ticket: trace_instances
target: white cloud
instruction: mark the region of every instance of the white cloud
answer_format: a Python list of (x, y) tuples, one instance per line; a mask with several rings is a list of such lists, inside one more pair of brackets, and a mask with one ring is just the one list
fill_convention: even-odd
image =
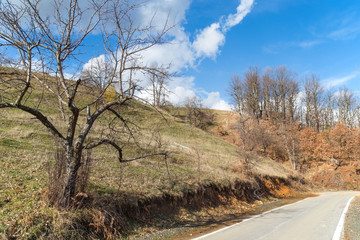
[(201, 32), (197, 35), (193, 44), (193, 47), (196, 52), (196, 55), (198, 58), (207, 57), (215, 59), (219, 52), (219, 48), (224, 45), (225, 41), (225, 36), (226, 32), (230, 30), (233, 27), (239, 24), (250, 11), (254, 3), (254, 0), (241, 0), (241, 3), (238, 5), (236, 14), (229, 14), (225, 19), (225, 21), (220, 20), (219, 22), (213, 23), (209, 26), (200, 31)]
[[(57, 16), (57, 12), (58, 10), (63, 17), (62, 21), (66, 21), (67, 19), (66, 15), (69, 13), (70, 0), (55, 1), (59, 4), (57, 8), (54, 1), (45, 0), (43, 1), (38, 1), (37, 7), (42, 18), (47, 20), (52, 23), (59, 21), (53, 16)], [(82, 14), (76, 18), (75, 23), (74, 30), (82, 32), (91, 22), (90, 26), (93, 27), (98, 19), (97, 13), (96, 15), (92, 5), (91, 1), (77, 1), (79, 9), (81, 10)], [(17, 5), (21, 6), (26, 1), (20, 0), (11, 0), (11, 5)], [(57, 34), (56, 29), (54, 27), (52, 34)], [(93, 31), (98, 33), (99, 29)], [(27, 19), (28, 22), (32, 19)], [(64, 22), (61, 23), (65, 26)]]
[[(166, 89), (169, 91), (165, 100), (170, 102), (176, 106), (183, 106), (186, 100), (196, 97), (201, 93), (202, 97), (202, 101), (205, 107), (212, 109), (223, 110), (228, 110), (228, 111), (232, 110), (232, 106), (225, 101), (221, 99), (219, 92), (209, 92), (198, 90), (194, 88), (194, 83), (195, 77), (178, 77), (166, 85)], [(138, 97), (148, 102), (152, 102), (152, 86), (148, 86), (143, 90), (139, 92)]]
[(323, 81), (326, 88), (330, 88), (338, 86), (344, 84), (350, 80), (354, 79), (355, 78), (360, 76), (360, 72), (356, 71), (357, 72), (354, 72), (345, 76), (335, 78), (331, 78), (325, 79)]
[(204, 105), (209, 108), (212, 109), (223, 110), (227, 110), (229, 111), (233, 108), (228, 103), (221, 99), (220, 94), (219, 92), (209, 92), (211, 93), (207, 93), (207, 97), (204, 101)]
[(169, 95), (168, 98), (169, 102), (176, 106), (183, 105), (185, 104), (186, 99), (190, 99), (196, 97), (196, 94), (193, 89), (185, 88), (181, 86), (176, 86)]
[(170, 34), (175, 35), (179, 28), (181, 28), (181, 23), (185, 21), (185, 15), (186, 11), (190, 6), (191, 0), (151, 0), (144, 3), (140, 10), (140, 15), (142, 20), (146, 20), (142, 22), (146, 24), (151, 20), (153, 26), (162, 27), (166, 21), (170, 25), (176, 24), (174, 28), (171, 29)]
[[(166, 84), (165, 89), (168, 89), (167, 94), (166, 101), (168, 101), (174, 105), (177, 106), (184, 105), (184, 103), (186, 99), (196, 97), (196, 94), (194, 88), (194, 82), (195, 78), (193, 77), (177, 77), (172, 80)], [(152, 101), (152, 85), (150, 85), (141, 90), (137, 95), (139, 98), (147, 101), (150, 102)]]
[(155, 65), (153, 64), (162, 65), (166, 65), (170, 64), (171, 70), (173, 72), (179, 72), (185, 68), (193, 67), (196, 59), (193, 51), (191, 48), (191, 44), (187, 35), (183, 32), (182, 36), (176, 38), (170, 42), (166, 44), (161, 45), (157, 45), (147, 50), (143, 53), (143, 61), (150, 65)]
[(195, 82), (194, 84), (195, 78), (191, 76), (192, 77), (178, 77), (174, 78), (169, 82), (167, 87), (169, 91), (167, 99), (171, 103), (176, 106), (183, 105), (186, 100), (186, 99), (196, 97)]
[(220, 101), (216, 103), (209, 107), (211, 109), (222, 110), (231, 111), (235, 108), (234, 107), (230, 105), (225, 101), (221, 99)]
[[(168, 33), (168, 43), (155, 46), (142, 53), (142, 63), (149, 65), (166, 65), (170, 64), (170, 71), (174, 73), (179, 73), (188, 68), (193, 68), (205, 58), (209, 58), (216, 59), (221, 47), (225, 44), (226, 34), (230, 29), (241, 22), (242, 20), (251, 10), (254, 0), (242, 0), (238, 6), (235, 14), (229, 14), (228, 16), (220, 18), (218, 22), (213, 23), (203, 29), (198, 30), (193, 42), (191, 39), (191, 34), (187, 32), (183, 25), (186, 21), (186, 12), (190, 5), (191, 0), (150, 0), (143, 5), (139, 10), (136, 21), (142, 22), (145, 25), (151, 21), (153, 26), (163, 26), (167, 21), (169, 25), (177, 24), (172, 27)], [(168, 100), (175, 105), (183, 103), (186, 99), (199, 95), (200, 91), (195, 88), (195, 78), (189, 75), (188, 77), (176, 78), (169, 82), (168, 88), (171, 92), (169, 95)], [(221, 99), (217, 91), (212, 93), (206, 93), (204, 100), (210, 108), (231, 110), (231, 106)], [(144, 78), (142, 78), (141, 86), (145, 89), (149, 89)], [(140, 91), (140, 97), (147, 98), (145, 91)]]
[(231, 28), (239, 24), (244, 18), (248, 13), (250, 13), (252, 7), (254, 3), (254, 0), (242, 0), (240, 4), (237, 8), (237, 10), (236, 14), (232, 14), (228, 15), (228, 16), (223, 27), (223, 30), (226, 31)]
[(225, 33), (235, 26), (240, 23), (243, 19), (251, 10), (254, 0), (242, 0), (238, 6), (236, 14), (229, 14), (224, 21), (221, 19), (217, 22), (211, 24), (203, 29), (199, 30), (195, 38), (194, 42), (190, 42), (190, 37), (182, 25), (186, 20), (186, 12), (190, 5), (190, 0), (151, 0), (139, 10), (143, 22), (147, 22), (152, 19), (153, 25), (162, 26), (167, 20), (170, 25), (174, 23), (178, 23), (168, 32), (172, 39), (168, 44), (159, 45), (146, 51), (146, 61), (153, 63), (163, 64), (167, 64), (171, 63), (174, 71), (178, 71), (184, 68), (194, 67), (197, 61), (200, 61), (204, 58), (211, 58), (215, 59), (217, 55), (220, 51), (220, 47), (224, 45), (225, 41)]
[(316, 40), (312, 40), (308, 41), (304, 41), (296, 43), (294, 44), (302, 48), (309, 48), (320, 44), (324, 41)]
[(194, 84), (195, 78), (191, 76), (189, 77), (175, 77), (171, 79), (173, 80), (169, 82), (169, 88), (172, 89), (176, 88), (177, 86), (181, 86), (188, 89), (193, 89), (195, 86), (195, 82)]
[(326, 33), (323, 35), (326, 37), (336, 41), (339, 40), (345, 40), (354, 39), (358, 37), (360, 33), (359, 15), (356, 11), (350, 10), (345, 11), (339, 11), (329, 16), (325, 19), (323, 24), (319, 25), (319, 29), (324, 29), (324, 25), (326, 27), (325, 29)]
[(357, 37), (360, 33), (360, 26), (358, 25), (351, 25), (353, 26), (348, 26), (335, 30), (328, 34), (328, 37), (334, 40), (344, 40), (353, 39)]
[(172, 27), (168, 33), (168, 43), (154, 46), (155, 47), (150, 48), (142, 54), (144, 63), (152, 65), (154, 64), (161, 65), (171, 65), (171, 71), (178, 72), (185, 68), (193, 67), (196, 59), (188, 33), (186, 33), (182, 23), (186, 21), (185, 14), (190, 5), (190, 0), (150, 0), (141, 7), (138, 15), (141, 19), (139, 20), (145, 25), (151, 21), (153, 26), (158, 26), (163, 27), (165, 23)]
[(193, 46), (196, 52), (196, 56), (199, 57), (208, 57), (215, 58), (217, 54), (219, 51), (219, 47), (221, 47), (225, 42), (225, 36), (223, 32), (221, 32), (220, 25), (219, 23), (213, 23), (213, 24), (209, 26), (204, 29), (197, 35), (196, 39), (193, 44)]
[[(240, 23), (251, 10), (255, 0), (241, 0), (236, 10), (236, 14), (230, 14), (224, 18), (222, 18), (217, 22), (211, 24), (198, 32), (193, 42), (190, 41), (190, 36), (180, 24), (176, 26), (169, 32), (173, 39), (169, 44), (159, 45), (149, 49), (144, 56), (144, 61), (153, 64), (165, 65), (171, 63), (171, 70), (175, 72), (180, 72), (184, 69), (194, 67), (200, 61), (205, 58), (210, 58), (215, 59), (219, 53), (221, 47), (225, 44), (226, 34), (230, 29)], [(180, 1), (159, 0), (161, 1), (153, 1), (148, 5), (144, 6), (142, 13), (144, 19), (152, 17), (155, 9), (156, 13), (155, 22), (163, 22), (167, 19), (171, 21), (176, 17), (176, 21), (180, 23), (185, 22), (186, 11), (190, 5), (190, 0)], [(199, 91), (195, 89), (194, 77), (186, 77), (184, 78), (177, 78), (170, 82), (169, 88), (171, 92), (168, 98), (173, 104), (182, 104), (186, 99), (198, 95)], [(231, 106), (220, 98), (220, 93), (216, 92), (207, 93), (204, 101), (207, 106), (211, 108), (226, 110), (230, 110)], [(176, 12), (172, 11), (175, 9), (179, 10)]]
[(100, 66), (105, 64), (106, 63), (105, 56), (104, 54), (103, 54), (96, 57), (91, 58), (88, 62), (84, 64), (83, 69), (84, 70), (89, 70), (93, 68), (91, 67), (94, 67), (95, 65), (95, 67), (100, 65)]

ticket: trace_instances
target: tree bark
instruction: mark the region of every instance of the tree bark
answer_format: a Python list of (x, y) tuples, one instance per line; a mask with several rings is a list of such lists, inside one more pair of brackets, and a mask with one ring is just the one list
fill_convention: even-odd
[(70, 207), (72, 202), (76, 192), (76, 187), (77, 177), (78, 171), (81, 165), (81, 151), (74, 151), (73, 147), (69, 146), (67, 146), (66, 151), (66, 166), (67, 164), (65, 175), (63, 179), (62, 187), (62, 191), (58, 203), (59, 207)]

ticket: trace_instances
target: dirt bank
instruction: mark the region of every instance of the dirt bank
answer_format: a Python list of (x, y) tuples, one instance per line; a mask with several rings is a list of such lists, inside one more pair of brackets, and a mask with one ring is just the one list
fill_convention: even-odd
[(83, 212), (82, 218), (77, 221), (77, 229), (81, 223), (83, 229), (87, 229), (87, 234), (91, 237), (114, 239), (122, 236), (126, 236), (130, 238), (138, 238), (147, 239), (167, 237), (181, 233), (195, 227), (213, 225), (218, 225), (222, 222), (232, 221), (245, 216), (255, 209), (258, 211), (263, 211), (286, 203), (286, 201), (278, 202), (274, 204), (276, 200), (294, 196), (296, 191), (302, 188), (305, 183), (302, 179), (293, 178), (285, 179), (266, 176), (262, 177), (255, 176), (249, 182), (237, 181), (226, 184), (213, 184), (199, 185), (197, 190), (185, 192), (179, 196), (165, 195), (144, 199), (137, 199), (136, 197), (126, 196), (111, 197), (79, 195), (77, 201), (77, 207)]

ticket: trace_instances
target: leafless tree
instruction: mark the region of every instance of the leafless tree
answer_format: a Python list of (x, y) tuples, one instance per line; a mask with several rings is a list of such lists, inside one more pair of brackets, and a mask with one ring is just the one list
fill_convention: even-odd
[(283, 145), (287, 153), (289, 162), (292, 168), (295, 170), (298, 168), (299, 159), (298, 155), (299, 149), (299, 142), (297, 134), (297, 126), (295, 125), (291, 125), (281, 124), (279, 127), (279, 133), (283, 140)]
[(338, 110), (338, 121), (347, 126), (351, 128), (354, 127), (355, 123), (355, 112), (356, 100), (353, 92), (350, 91), (345, 87), (339, 89), (337, 98), (336, 99), (337, 106)]
[(234, 75), (230, 84), (230, 94), (236, 107), (236, 111), (240, 113), (246, 113), (258, 120), (261, 119), (272, 119), (278, 121), (295, 121), (297, 118), (297, 106), (296, 102), (299, 91), (299, 83), (296, 79), (296, 74), (285, 67), (287, 66), (280, 66), (274, 70), (270, 68), (266, 69), (261, 78), (257, 67), (250, 67), (243, 78), (237, 75)]
[(117, 83), (115, 79), (114, 80), (115, 73), (115, 69), (113, 65), (109, 59), (104, 55), (103, 55), (98, 58), (95, 58), (90, 61), (89, 66), (84, 69), (81, 73), (81, 79), (88, 84), (97, 88), (95, 89), (103, 90), (107, 88), (111, 84), (115, 84)]
[(198, 97), (188, 98), (187, 98), (185, 103), (186, 111), (186, 118), (189, 124), (195, 127), (201, 128), (202, 129), (206, 129), (206, 127), (212, 124), (213, 124), (214, 118), (214, 114), (203, 106), (201, 99), (200, 100)]
[(231, 79), (229, 92), (235, 105), (235, 110), (241, 115), (245, 113), (250, 115), (258, 120), (262, 117), (262, 96), (261, 80), (258, 67), (250, 67), (245, 73), (243, 78), (235, 74)]
[(245, 115), (241, 115), (239, 119), (232, 127), (234, 130), (238, 131), (242, 146), (243, 150), (253, 150), (255, 146), (250, 142), (252, 141), (248, 141), (254, 127), (252, 122), (253, 120), (250, 116), (243, 114)]
[(323, 121), (324, 129), (328, 129), (334, 126), (334, 117), (335, 101), (334, 92), (331, 90), (327, 90), (324, 96), (324, 104)]
[(151, 85), (151, 89), (152, 101), (153, 106), (158, 106), (156, 107), (164, 106), (166, 103), (166, 98), (168, 95), (169, 91), (167, 87), (168, 80), (168, 76), (160, 75), (160, 76), (153, 73), (150, 73), (149, 81)]
[(191, 98), (187, 98), (185, 101), (186, 115), (186, 119), (189, 124), (194, 126), (196, 127), (198, 123), (198, 117), (200, 110), (202, 106), (201, 100), (197, 97), (193, 97)]
[(274, 74), (273, 88), (272, 89), (274, 98), (275, 108), (274, 112), (276, 113), (278, 120), (286, 121), (291, 120), (289, 121), (294, 121), (296, 117), (296, 98), (299, 91), (299, 83), (295, 79), (296, 74), (292, 71), (288, 70), (286, 66), (280, 66), (275, 69)]
[(306, 78), (304, 86), (305, 92), (305, 102), (306, 110), (305, 119), (306, 125), (313, 128), (319, 132), (320, 131), (321, 123), (320, 114), (322, 105), (323, 97), (323, 87), (321, 86), (320, 79), (314, 74), (307, 78)]
[(263, 115), (265, 119), (270, 119), (271, 115), (272, 117), (273, 108), (272, 110), (273, 100), (274, 95), (273, 92), (274, 81), (273, 76), (273, 70), (269, 68), (270, 69), (266, 69), (261, 79), (262, 80), (262, 84), (263, 104)]
[(261, 104), (262, 100), (261, 87), (261, 83), (259, 71), (258, 67), (250, 67), (248, 71), (245, 74), (244, 84), (245, 90), (245, 103), (246, 111), (252, 116), (258, 120), (262, 117), (262, 108)]
[(155, 76), (163, 77), (165, 79), (168, 75), (168, 66), (154, 66), (143, 62), (142, 55), (149, 49), (156, 45), (165, 43), (165, 34), (172, 28), (167, 21), (161, 26), (154, 26), (152, 18), (148, 24), (137, 23), (134, 18), (134, 10), (138, 9), (141, 5), (135, 1), (129, 0), (109, 0), (107, 7), (107, 16), (102, 25), (102, 29), (105, 48), (110, 57), (116, 71), (116, 76), (118, 83), (118, 88), (120, 95), (124, 95), (133, 96), (137, 84), (135, 76), (143, 75), (149, 73)]
[(287, 105), (288, 119), (292, 122), (299, 120), (298, 109), (299, 106), (297, 106), (297, 98), (300, 90), (299, 87), (299, 82), (292, 80), (288, 82), (289, 86), (289, 90), (287, 98)]
[(287, 71), (285, 66), (280, 66), (282, 67), (277, 67), (275, 70), (275, 80), (277, 83), (277, 89), (279, 97), (280, 103), (280, 113), (282, 117), (281, 118), (285, 120), (286, 118), (286, 109), (287, 103), (286, 99), (290, 89), (289, 88), (288, 83), (290, 76), (289, 77), (289, 72)]
[(355, 114), (357, 122), (357, 127), (360, 127), (360, 106), (359, 102), (356, 106), (355, 110)]
[(265, 154), (266, 156), (268, 148), (275, 142), (275, 137), (272, 131), (271, 126), (266, 124), (266, 122), (262, 121), (261, 120), (260, 124), (255, 127), (251, 132), (251, 133), (250, 137), (254, 139), (253, 140), (258, 146), (258, 147), (262, 149), (264, 155)]
[(243, 81), (238, 74), (234, 74), (231, 79), (229, 88), (228, 90), (230, 95), (232, 99), (232, 103), (234, 104), (234, 110), (237, 112), (241, 115), (246, 112), (245, 111), (244, 103), (245, 101), (245, 87)]
[[(121, 5), (122, 1), (111, 1), (112, 7), (107, 5), (109, 1), (88, 1), (86, 7), (81, 7), (78, 0), (69, 0), (63, 1), (53, 0), (54, 13), (48, 17), (40, 10), (41, 2), (36, 0), (23, 0), (18, 4), (14, 4), (9, 0), (0, 2), (0, 46), (18, 50), (21, 66), (26, 72), (19, 72), (15, 78), (1, 78), (0, 90), (2, 97), (0, 104), (0, 108), (16, 108), (31, 114), (47, 128), (62, 146), (65, 152), (65, 172), (61, 184), (61, 193), (56, 204), (62, 207), (69, 206), (75, 194), (78, 171), (82, 163), (83, 150), (89, 150), (105, 144), (112, 146), (117, 151), (120, 162), (127, 162), (136, 160), (146, 156), (141, 156), (126, 160), (123, 155), (122, 146), (109, 135), (104, 135), (97, 138), (88, 138), (94, 125), (106, 112), (113, 115), (117, 121), (127, 126), (126, 120), (122, 117), (121, 106), (133, 98), (136, 85), (130, 82), (126, 91), (122, 87), (123, 74), (125, 70), (149, 70), (144, 66), (140, 65), (134, 60), (140, 60), (139, 52), (161, 43), (168, 29), (167, 24), (157, 33), (149, 32), (133, 25), (130, 11), (134, 8), (130, 5)], [(107, 21), (112, 18), (116, 20), (117, 31), (109, 35), (104, 35), (105, 45), (114, 63), (117, 75), (101, 76), (100, 85), (103, 90), (87, 93), (92, 97), (86, 104), (77, 102), (79, 92), (84, 91), (89, 91), (87, 79), (74, 81), (65, 79), (65, 68), (69, 63), (76, 64), (82, 64), (75, 57), (79, 54), (84, 41), (103, 19)], [(57, 98), (62, 114), (65, 118), (66, 131), (62, 126), (57, 126), (39, 107), (43, 98), (40, 98), (35, 106), (26, 101), (33, 88), (41, 91), (45, 89)], [(108, 88), (115, 81), (119, 82), (120, 94), (114, 99), (101, 105), (97, 104)], [(116, 49), (110, 48), (109, 41), (113, 37), (119, 38)], [(154, 73), (167, 74), (161, 69), (151, 69)], [(81, 114), (87, 116), (85, 121), (79, 121)], [(139, 32), (148, 33), (144, 38), (140, 38)], [(33, 70), (40, 65), (41, 72)], [(116, 12), (120, 9), (127, 13)], [(158, 155), (161, 153), (154, 153), (149, 155)], [(109, 12), (108, 6), (114, 11)], [(123, 57), (118, 60), (118, 54)], [(93, 71), (90, 77), (95, 77)], [(106, 18), (105, 13), (111, 16)]]

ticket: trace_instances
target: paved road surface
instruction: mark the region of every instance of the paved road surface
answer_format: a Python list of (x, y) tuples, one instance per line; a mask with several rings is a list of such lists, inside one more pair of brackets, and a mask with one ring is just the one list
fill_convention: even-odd
[(309, 198), (293, 204), (288, 205), (243, 221), (230, 227), (197, 239), (208, 240), (296, 240), (330, 240), (332, 239), (344, 209), (350, 199), (356, 195), (360, 195), (360, 192), (328, 192), (321, 193), (319, 197)]

